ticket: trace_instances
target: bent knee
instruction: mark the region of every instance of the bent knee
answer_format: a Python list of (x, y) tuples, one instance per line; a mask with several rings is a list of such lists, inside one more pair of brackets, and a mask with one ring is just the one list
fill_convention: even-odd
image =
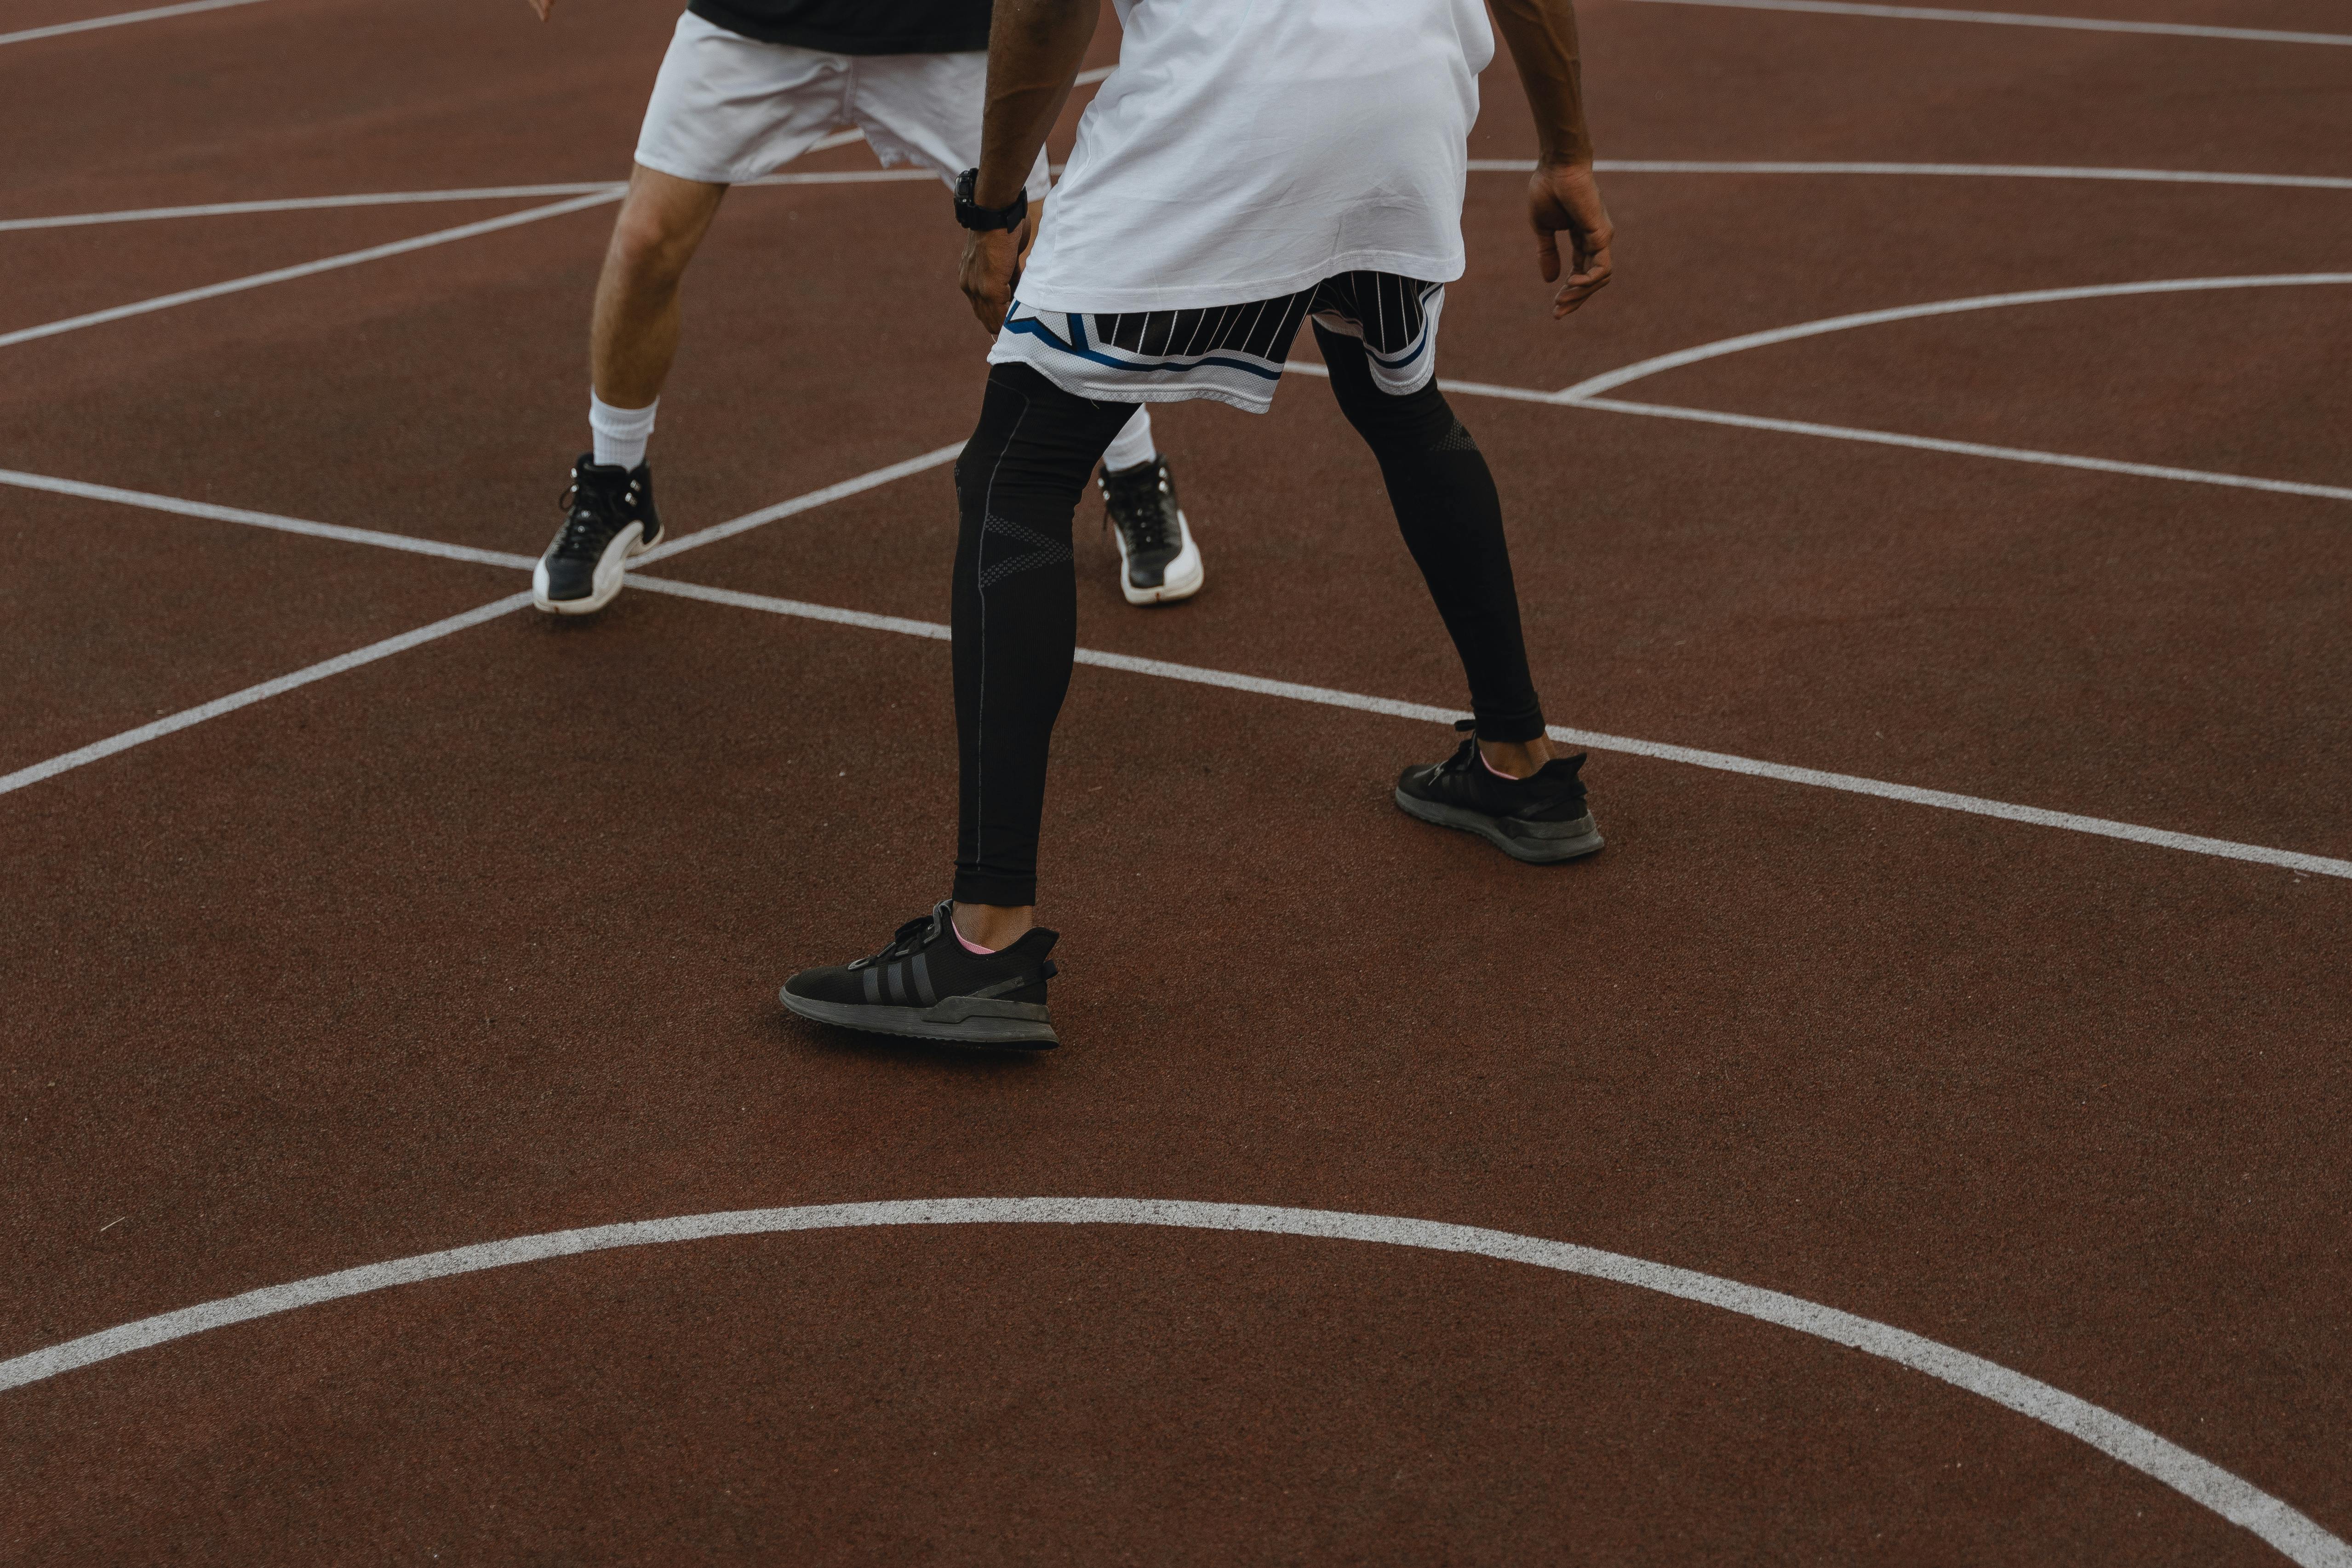
[(1342, 413), (1364, 437), (1377, 447), (1394, 442), (1418, 449), (1450, 449), (1457, 445), (1469, 446), (1467, 434), (1433, 380), (1410, 395), (1391, 395), (1371, 384), (1339, 389)]
[(608, 253), (608, 264), (635, 287), (670, 287), (679, 281), (695, 249), (694, 238), (678, 233), (652, 217), (636, 216), (625, 213), (615, 226)]

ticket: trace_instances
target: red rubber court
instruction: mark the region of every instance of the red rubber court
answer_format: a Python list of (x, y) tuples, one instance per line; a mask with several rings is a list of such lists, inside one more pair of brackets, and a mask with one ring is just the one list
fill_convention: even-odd
[(1363, 451), (1306, 364), (1263, 420), (1185, 404), (1158, 417), (1210, 570), (1197, 600), (1136, 612), (1081, 511), (1080, 668), (1058, 734), (1045, 870), (1064, 1049), (1033, 1060), (898, 1047), (786, 1018), (773, 992), (793, 969), (844, 957), (941, 896), (952, 853), (949, 463), (975, 418), (986, 342), (957, 292), (946, 193), (845, 142), (730, 196), (696, 269), (656, 455), (671, 534), (609, 612), (567, 625), (526, 603), (581, 425), (588, 294), (672, 6), (579, 3), (541, 28), (520, 3), (19, 0), (0, 27), (0, 357), (1, 877), (6, 891), (0, 1556), (12, 1563), (420, 1561), (2352, 1563), (2352, 23), (2325, 0), (2068, 0), (2059, 17), (1780, 0), (1589, 0), (1585, 69), (1619, 241), (1616, 285), (1555, 329), (1522, 220), (1528, 116), (1507, 64), (1490, 69), (1440, 374), (1497, 474), (1546, 710), (1580, 747), (1610, 847), (1591, 862), (1528, 868), (1391, 806), (1397, 769), (1444, 754), (1461, 679)]

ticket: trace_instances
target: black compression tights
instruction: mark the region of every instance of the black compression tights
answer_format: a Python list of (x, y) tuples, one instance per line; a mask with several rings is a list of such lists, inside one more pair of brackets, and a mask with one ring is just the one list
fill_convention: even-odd
[[(1051, 731), (1069, 683), (1076, 633), (1071, 525), (1080, 496), (1103, 452), (1134, 410), (1132, 404), (1096, 402), (1063, 391), (1024, 364), (992, 365), (979, 425), (955, 468), (961, 524), (953, 580), (953, 660), (961, 762), (961, 829), (954, 897), (963, 902), (1016, 906), (1034, 903), (1036, 856)], [(1373, 384), (1360, 341), (1317, 331), (1342, 409), (1379, 459), (1400, 524), (1465, 665), (1482, 737), (1527, 742), (1544, 731), (1529, 675), (1497, 497), (1485, 461), (1433, 384), (1404, 398), (1387, 395)]]
[(1528, 665), (1519, 611), (1497, 493), (1485, 458), (1433, 382), (1408, 396), (1390, 396), (1375, 385), (1361, 341), (1328, 331), (1318, 323), (1314, 331), (1342, 412), (1371, 449), (1380, 465), (1397, 521), (1465, 668), (1479, 736), (1491, 741), (1525, 742), (1544, 733), (1544, 721)]

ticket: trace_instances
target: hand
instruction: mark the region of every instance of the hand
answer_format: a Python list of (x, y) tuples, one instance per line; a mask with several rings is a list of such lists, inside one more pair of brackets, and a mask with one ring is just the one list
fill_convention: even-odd
[(1034, 237), (1034, 220), (1025, 220), (1014, 230), (969, 231), (961, 269), (961, 285), (980, 323), (992, 334), (1001, 331), (1017, 287), (1020, 273)]
[(550, 19), (555, 0), (527, 0), (540, 21), (543, 23)]
[[(1539, 166), (1529, 179), (1529, 219), (1538, 237), (1538, 264), (1544, 280), (1561, 284), (1554, 299), (1553, 316), (1559, 321), (1578, 309), (1609, 282), (1613, 271), (1610, 251), (1614, 229), (1601, 199), (1590, 163)], [(1571, 272), (1561, 280), (1561, 258), (1557, 236), (1563, 233), (1570, 237)]]

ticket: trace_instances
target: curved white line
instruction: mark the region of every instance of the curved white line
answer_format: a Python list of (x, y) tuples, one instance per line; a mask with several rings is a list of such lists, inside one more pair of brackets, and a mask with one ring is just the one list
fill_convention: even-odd
[(2013, 13), (1847, 3), (1843, 0), (1644, 0), (1649, 3), (1713, 5), (1719, 7), (1895, 19), (1957, 22), (2242, 41), (2345, 46), (2352, 45), (2352, 36), (2294, 31), (2088, 18)]
[(400, 1285), (608, 1249), (728, 1237), (866, 1226), (973, 1224), (1133, 1225), (1351, 1240), (1485, 1257), (1624, 1284), (1748, 1316), (1893, 1361), (2066, 1433), (2256, 1534), (2304, 1568), (2352, 1568), (2352, 1548), (2298, 1510), (2233, 1474), (2114, 1413), (2020, 1373), (1915, 1333), (1786, 1294), (1641, 1258), (1503, 1231), (1408, 1218), (1307, 1209), (1178, 1201), (1069, 1198), (980, 1198), (818, 1205), (725, 1212), (568, 1230), (473, 1246), (342, 1270), (168, 1312), (0, 1363), (1, 1391), (204, 1331)]
[(5, 45), (252, 4), (258, 0), (188, 0), (179, 4), (0, 34), (0, 45)]
[(2004, 307), (2108, 298), (2243, 289), (2352, 284), (2352, 271), (2176, 279), (2032, 290), (1966, 298), (1849, 314), (1734, 337), (1654, 357), (1589, 378), (1553, 395), (1554, 401), (1574, 404), (1664, 371), (1748, 350), (1864, 326)]

